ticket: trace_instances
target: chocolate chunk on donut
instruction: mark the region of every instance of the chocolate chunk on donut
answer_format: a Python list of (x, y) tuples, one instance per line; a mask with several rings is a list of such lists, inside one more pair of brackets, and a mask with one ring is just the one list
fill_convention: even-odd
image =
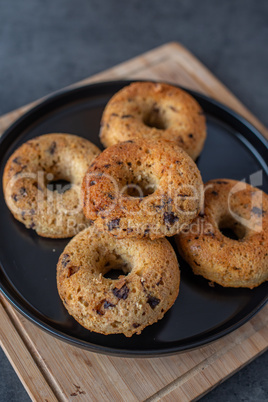
[(129, 289), (125, 283), (120, 289), (116, 288), (116, 287), (112, 289), (113, 294), (119, 299), (123, 299), (123, 300), (127, 299), (129, 291)]
[(152, 309), (156, 309), (154, 308), (160, 303), (160, 299), (157, 298), (153, 296), (149, 295), (147, 299), (147, 303), (149, 304)]

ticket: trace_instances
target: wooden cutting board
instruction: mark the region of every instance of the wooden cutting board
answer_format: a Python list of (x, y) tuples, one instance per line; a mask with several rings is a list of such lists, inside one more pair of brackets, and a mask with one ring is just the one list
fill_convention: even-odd
[[(0, 301), (0, 339), (1, 345), (18, 375), (32, 399), (38, 401), (129, 401), (185, 401), (197, 399), (262, 353), (268, 348), (268, 306), (264, 307), (254, 318), (237, 330), (214, 343), (196, 350), (168, 357), (156, 358), (141, 358), (137, 359), (113, 357), (95, 354), (69, 345), (53, 337), (40, 329), (22, 316), (1, 296)], [(75, 86), (103, 80), (126, 78), (163, 80), (175, 83), (206, 94), (226, 104), (251, 122), (268, 138), (268, 133), (264, 126), (187, 50), (177, 43), (169, 43), (79, 83)], [(11, 123), (34, 104), (30, 104), (0, 118), (0, 134), (4, 131)]]

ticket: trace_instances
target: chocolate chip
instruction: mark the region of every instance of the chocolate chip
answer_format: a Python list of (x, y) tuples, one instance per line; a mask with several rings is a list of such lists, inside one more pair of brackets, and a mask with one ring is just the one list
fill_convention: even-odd
[(264, 216), (265, 210), (264, 212), (261, 208), (255, 207), (254, 206), (251, 210), (251, 212), (258, 216), (259, 217)]
[(107, 196), (112, 200), (115, 198), (112, 194), (108, 193), (108, 195)]
[(130, 118), (134, 116), (130, 114), (125, 114), (127, 115), (122, 115), (121, 117), (122, 119), (126, 118)]
[(160, 280), (156, 283), (157, 286), (162, 285), (163, 285), (163, 281), (161, 276)]
[(228, 184), (228, 182), (227, 181), (219, 180), (215, 182), (218, 184)]
[(147, 299), (147, 303), (149, 304), (152, 309), (156, 309), (154, 308), (160, 303), (160, 299), (157, 298), (153, 296), (149, 295)]
[(168, 213), (170, 212), (165, 212), (164, 215), (164, 221), (165, 225), (170, 225), (170, 226), (174, 224), (175, 222), (179, 220), (179, 218), (172, 212)]
[(74, 274), (79, 271), (80, 267), (74, 266), (70, 266), (72, 267), (68, 267), (68, 271), (67, 276), (68, 278)]
[(160, 210), (164, 208), (164, 205), (155, 205), (155, 209)]
[(213, 237), (215, 237), (215, 234), (213, 232), (209, 231), (206, 233), (205, 234), (205, 235)]
[(142, 324), (134, 323), (133, 323), (133, 327), (136, 328), (137, 328)]
[(30, 212), (31, 215), (34, 215), (35, 213), (35, 209), (31, 209)]
[(119, 299), (123, 299), (123, 300), (127, 299), (129, 291), (129, 289), (125, 283), (120, 289), (116, 288), (113, 288), (112, 291), (114, 295), (115, 296)]
[(21, 170), (15, 173), (15, 176), (19, 175), (27, 166), (28, 165), (23, 165), (22, 167), (21, 165)]
[(108, 168), (112, 165), (110, 164), (106, 164), (105, 163), (104, 168)]
[(110, 302), (106, 300), (105, 300), (103, 305), (104, 309), (107, 309), (111, 307), (115, 307), (115, 305)]
[(170, 109), (175, 112), (179, 112), (178, 111), (174, 106), (169, 106)]
[(17, 194), (12, 194), (12, 198), (16, 203), (18, 199), (18, 198)]
[(64, 254), (61, 261), (62, 266), (65, 268), (70, 261), (70, 257), (69, 254)]
[(133, 229), (131, 228), (127, 228), (127, 232), (129, 233), (133, 232)]
[(34, 224), (36, 223), (32, 222), (29, 227), (29, 228), (34, 229), (36, 225)]
[(48, 149), (49, 153), (52, 155), (54, 154), (56, 149), (57, 145), (55, 141), (53, 141)]
[(96, 309), (95, 309), (98, 315), (104, 315), (105, 313), (104, 309), (112, 308), (116, 305), (104, 299), (96, 306)]
[(114, 219), (110, 221), (107, 225), (108, 226), (108, 230), (110, 231), (119, 227), (120, 218), (116, 218), (118, 219)]
[(178, 197), (184, 198), (191, 197), (189, 195), (178, 193)]
[(202, 211), (201, 213), (200, 211), (199, 216), (203, 218), (205, 215)]
[(97, 214), (99, 211), (105, 211), (105, 210), (107, 206), (105, 205), (103, 206), (97, 206), (96, 209)]
[(132, 163), (131, 162), (127, 162), (127, 165), (131, 167), (132, 165)]
[(144, 230), (144, 238), (150, 231), (150, 229), (148, 228)]
[(189, 133), (188, 136), (189, 138), (193, 138), (193, 134), (191, 133)]
[(12, 162), (19, 165), (21, 164), (20, 159), (20, 157), (15, 157), (17, 158), (14, 158)]
[(96, 181), (92, 180), (91, 182), (90, 180), (89, 186), (92, 186), (96, 184)]
[(194, 260), (195, 265), (199, 266), (201, 265)]
[(122, 165), (124, 163), (120, 161), (116, 161), (116, 162), (118, 165)]
[(211, 193), (216, 196), (218, 195), (218, 192), (217, 192), (213, 190)]

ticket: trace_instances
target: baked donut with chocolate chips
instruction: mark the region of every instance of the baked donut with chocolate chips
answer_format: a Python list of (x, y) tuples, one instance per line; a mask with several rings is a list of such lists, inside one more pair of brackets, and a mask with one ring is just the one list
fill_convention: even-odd
[[(180, 282), (180, 274), (179, 267), (175, 253), (169, 242), (165, 239), (160, 239), (153, 241), (146, 239), (116, 239), (107, 233), (96, 232), (93, 227), (89, 227), (74, 237), (65, 248), (59, 259), (57, 267), (57, 283), (59, 294), (70, 315), (84, 327), (91, 331), (103, 334), (117, 334), (121, 333), (128, 337), (134, 334), (140, 334), (143, 329), (161, 319), (167, 310), (171, 308), (178, 295)], [(114, 279), (112, 273), (120, 270), (121, 275)]]
[(210, 180), (205, 186), (205, 200), (204, 211), (192, 223), (187, 230), (179, 234), (176, 238), (180, 253), (192, 268), (194, 273), (225, 287), (244, 288), (253, 288), (268, 280), (268, 195), (246, 183), (228, 179)]
[(71, 134), (51, 133), (34, 138), (21, 145), (10, 157), (6, 164), (3, 177), (3, 187), (6, 204), (15, 218), (29, 228), (33, 229), (41, 236), (53, 238), (63, 238), (72, 236), (88, 226), (89, 222), (84, 216), (80, 202), (81, 182), (89, 166), (100, 151), (96, 146), (86, 139)]
[(159, 139), (173, 141), (187, 152), (194, 161), (201, 153), (206, 137), (206, 125), (204, 113), (195, 99), (187, 92), (177, 87), (165, 83), (143, 82), (136, 82), (125, 87), (115, 94), (108, 103), (103, 113), (101, 124), (100, 138), (104, 146), (107, 147), (116, 143), (134, 139), (148, 139), (157, 140)]
[(85, 215), (99, 231), (105, 231), (118, 238), (133, 237), (145, 237), (153, 239), (176, 234), (186, 225), (190, 223), (200, 211), (203, 192), (203, 185), (200, 173), (196, 165), (187, 153), (170, 141), (157, 141), (131, 140), (126, 142), (116, 144), (104, 150), (94, 161), (84, 178), (82, 186), (82, 196)]

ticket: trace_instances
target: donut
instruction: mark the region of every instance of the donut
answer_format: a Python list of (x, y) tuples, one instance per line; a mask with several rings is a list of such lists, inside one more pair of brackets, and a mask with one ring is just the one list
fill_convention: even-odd
[(126, 142), (116, 144), (104, 150), (94, 161), (84, 178), (82, 185), (83, 211), (85, 215), (99, 231), (107, 231), (112, 235), (119, 238), (132, 237), (147, 237), (153, 239), (168, 236), (172, 236), (180, 231), (181, 226), (191, 222), (199, 212), (201, 205), (201, 196), (203, 192), (203, 185), (200, 173), (196, 165), (186, 152), (172, 142), (160, 141), (130, 140)]
[[(59, 294), (69, 314), (84, 327), (91, 331), (103, 334), (117, 334), (121, 333), (128, 337), (134, 334), (140, 334), (145, 327), (154, 323), (162, 318), (167, 310), (172, 306), (176, 299), (179, 291), (180, 277), (179, 265), (173, 248), (166, 239), (160, 239), (153, 241), (146, 239), (116, 239), (107, 233), (99, 233), (91, 226), (75, 236), (66, 247), (60, 257), (57, 266), (57, 285)], [(123, 274), (113, 280), (111, 273), (115, 270), (121, 270)]]
[(189, 94), (183, 90), (177, 87), (163, 83), (143, 82), (136, 82), (125, 87), (115, 94), (109, 101), (104, 110), (101, 122), (100, 138), (105, 148), (116, 143), (139, 138), (156, 140), (163, 139), (173, 141), (182, 148), (195, 160), (201, 152), (206, 138), (206, 128), (205, 115), (197, 101)]
[[(88, 226), (88, 220), (84, 217), (81, 204), (81, 182), (90, 164), (100, 151), (97, 147), (87, 140), (74, 135), (58, 133), (50, 133), (30, 140), (23, 144), (11, 155), (6, 164), (3, 176), (3, 190), (6, 203), (14, 217), (28, 228), (34, 229), (41, 236), (55, 238), (64, 238), (72, 236)], [(72, 185), (58, 186), (59, 191), (53, 191), (53, 181), (63, 180), (68, 182)]]
[[(205, 198), (204, 209), (188, 228), (175, 237), (180, 254), (191, 267), (194, 273), (225, 287), (244, 288), (253, 288), (268, 280), (268, 195), (246, 183), (228, 179), (210, 180), (205, 187)], [(227, 228), (232, 234), (232, 238), (226, 235)]]

